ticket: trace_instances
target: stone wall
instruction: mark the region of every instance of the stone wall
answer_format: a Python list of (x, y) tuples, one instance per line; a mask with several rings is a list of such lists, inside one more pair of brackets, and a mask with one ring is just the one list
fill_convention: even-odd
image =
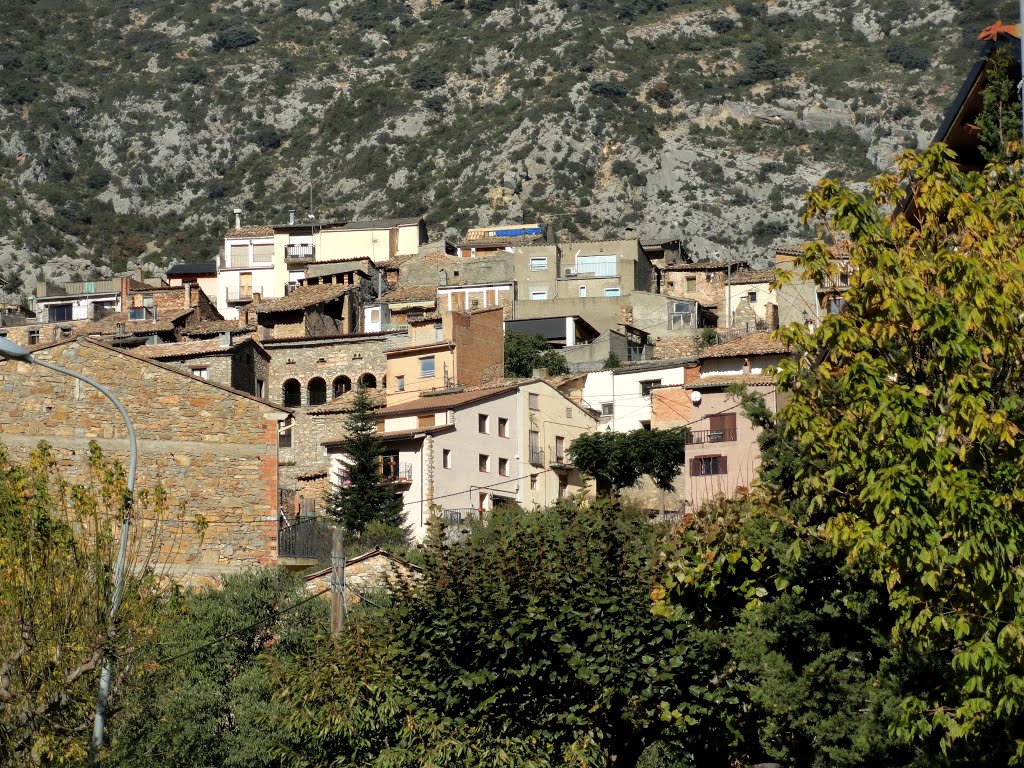
[(386, 370), (385, 349), (393, 345), (396, 334), (383, 334), (374, 336), (354, 336), (329, 339), (305, 339), (300, 341), (276, 342), (272, 339), (264, 342), (264, 347), (270, 355), (270, 369), (267, 398), (275, 402), (283, 402), (282, 391), (285, 380), (294, 379), (300, 383), (302, 390), (302, 405), (309, 405), (308, 384), (315, 377), (323, 378), (326, 384), (328, 401), (332, 398), (334, 380), (344, 375), (354, 387), (365, 374), (373, 375), (378, 387), (382, 387)]
[(293, 409), (294, 419), (291, 432), (292, 438), (290, 447), (281, 447), (280, 452), (282, 486), (291, 489), (300, 487), (299, 477), (320, 471), (325, 471), (331, 464), (323, 446), (324, 441), (341, 437), (344, 433), (344, 412), (340, 409), (302, 407)]
[[(233, 571), (276, 563), (276, 527), (278, 496), (277, 419), (286, 416), (270, 403), (225, 389), (160, 364), (147, 361), (87, 339), (78, 339), (37, 351), (36, 356), (86, 374), (112, 389), (124, 404), (136, 428), (139, 447), (137, 489), (150, 489), (160, 483), (167, 492), (168, 514), (156, 538), (157, 568), (184, 582), (203, 582)], [(85, 477), (89, 440), (97, 440), (107, 456), (127, 464), (128, 442), (123, 424), (112, 404), (95, 390), (64, 375), (24, 363), (0, 360), (0, 394), (6, 407), (0, 410), (0, 441), (17, 459), (23, 459), (42, 439), (51, 444), (69, 478), (80, 481)], [(196, 520), (204, 521), (205, 531), (197, 531)]]

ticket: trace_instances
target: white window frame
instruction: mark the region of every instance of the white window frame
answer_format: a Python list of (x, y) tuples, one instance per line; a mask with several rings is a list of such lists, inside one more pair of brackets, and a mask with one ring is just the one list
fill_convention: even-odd
[(621, 297), (621, 287), (608, 287), (604, 289), (604, 297)]
[(548, 267), (548, 262), (547, 257), (530, 257), (529, 268), (531, 272), (547, 271)]
[[(435, 356), (428, 356), (419, 358), (420, 371), (419, 376), (421, 378), (434, 378), (436, 375), (436, 363)], [(426, 365), (429, 361), (429, 373), (426, 372)]]
[(530, 300), (536, 301), (539, 300), (548, 300), (548, 290), (546, 289), (531, 290), (530, 295)]

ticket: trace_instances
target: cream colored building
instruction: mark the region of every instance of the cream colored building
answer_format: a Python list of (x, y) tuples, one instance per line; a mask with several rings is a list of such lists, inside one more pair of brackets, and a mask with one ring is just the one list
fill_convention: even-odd
[[(586, 487), (579, 473), (570, 463), (566, 452), (574, 438), (595, 428), (595, 418), (544, 381), (534, 380), (517, 383), (503, 382), (475, 389), (423, 396), (377, 411), (378, 429), (388, 448), (382, 458), (382, 472), (403, 498), (407, 524), (416, 540), (422, 540), (433, 513), (452, 521), (484, 516), (487, 511), (501, 505), (542, 506)], [(331, 461), (331, 483), (343, 484), (346, 461), (339, 440), (325, 442)]]

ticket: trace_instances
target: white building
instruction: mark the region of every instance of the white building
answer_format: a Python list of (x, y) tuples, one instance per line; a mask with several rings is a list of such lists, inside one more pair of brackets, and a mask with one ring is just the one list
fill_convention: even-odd
[(650, 428), (652, 412), (651, 407), (651, 390), (656, 387), (684, 383), (686, 366), (696, 367), (696, 359), (654, 361), (607, 371), (597, 371), (588, 374), (583, 390), (583, 402), (600, 415), (600, 430), (626, 432), (642, 428)]

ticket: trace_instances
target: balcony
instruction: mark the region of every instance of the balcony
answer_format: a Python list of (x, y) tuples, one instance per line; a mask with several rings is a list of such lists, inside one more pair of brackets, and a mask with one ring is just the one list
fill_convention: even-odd
[(735, 428), (730, 429), (714, 430), (704, 430), (691, 432), (687, 438), (687, 444), (699, 445), (715, 443), (730, 442), (735, 442), (737, 439), (737, 432)]
[(306, 262), (315, 260), (315, 246), (312, 244), (287, 244), (285, 247), (285, 259), (286, 263), (291, 263)]
[(536, 466), (543, 466), (545, 463), (545, 451), (541, 448), (529, 447), (529, 463)]
[(253, 294), (262, 292), (259, 287), (247, 286), (241, 286), (239, 287), (226, 287), (226, 300), (228, 304), (239, 303), (249, 303), (253, 301)]
[(299, 520), (289, 525), (283, 518), (279, 518), (277, 539), (278, 543), (278, 558), (286, 565), (306, 566), (330, 560), (332, 545), (332, 528), (324, 518), (313, 517)]
[(406, 484), (412, 482), (412, 463), (386, 462), (382, 466), (382, 479), (386, 482), (398, 484)]
[(573, 466), (571, 461), (566, 452), (564, 451), (551, 451), (549, 465), (553, 468), (560, 468), (565, 469), (570, 468)]
[(447, 523), (454, 524), (460, 524), (479, 514), (477, 508), (460, 508), (458, 509), (445, 509), (437, 512), (437, 516)]

